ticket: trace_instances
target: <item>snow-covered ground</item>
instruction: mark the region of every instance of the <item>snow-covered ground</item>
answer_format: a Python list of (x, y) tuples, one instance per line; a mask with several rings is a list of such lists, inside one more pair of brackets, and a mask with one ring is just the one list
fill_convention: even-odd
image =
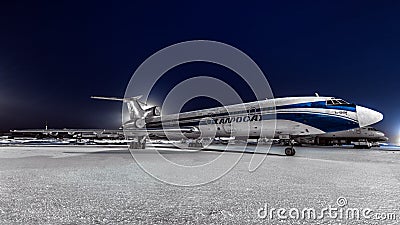
[[(250, 223), (289, 224), (320, 224), (329, 222), (347, 224), (394, 224), (400, 221), (399, 207), (400, 203), (400, 151), (357, 150), (349, 148), (343, 149), (335, 147), (324, 148), (312, 147), (297, 147), (296, 156), (290, 157), (282, 155), (283, 147), (273, 147), (266, 159), (255, 172), (248, 172), (248, 166), (253, 154), (245, 154), (236, 166), (224, 176), (209, 184), (191, 188), (168, 185), (157, 180), (147, 174), (139, 167), (126, 147), (116, 146), (44, 146), (28, 147), (0, 147), (0, 224), (94, 224), (138, 223), (152, 224), (183, 223), (246, 224)], [(348, 207), (357, 208), (370, 208), (375, 213), (396, 213), (397, 220), (380, 221), (363, 218), (359, 220), (350, 219), (337, 221), (327, 219), (315, 220), (287, 219), (279, 220), (275, 217), (269, 221), (258, 217), (259, 210), (267, 204), (269, 208), (313, 208), (320, 210), (329, 206), (336, 206), (336, 200), (340, 197), (346, 198)], [(158, 146), (170, 161), (192, 164), (200, 163), (218, 156), (221, 152), (205, 151), (180, 151), (167, 146)], [(154, 151), (149, 149), (132, 152), (145, 155), (142, 159), (159, 166), (161, 171), (169, 172), (158, 161)], [(209, 148), (217, 149), (222, 147), (216, 145)], [(232, 157), (239, 153), (226, 153)], [(176, 177), (180, 174), (170, 174)]]

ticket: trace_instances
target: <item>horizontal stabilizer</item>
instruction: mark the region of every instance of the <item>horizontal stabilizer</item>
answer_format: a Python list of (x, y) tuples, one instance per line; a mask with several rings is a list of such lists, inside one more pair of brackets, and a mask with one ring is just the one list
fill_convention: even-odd
[(109, 97), (95, 96), (91, 96), (92, 99), (111, 100), (116, 101), (123, 101), (125, 102), (134, 100), (138, 101), (142, 96), (141, 94), (140, 96), (138, 96), (126, 98)]

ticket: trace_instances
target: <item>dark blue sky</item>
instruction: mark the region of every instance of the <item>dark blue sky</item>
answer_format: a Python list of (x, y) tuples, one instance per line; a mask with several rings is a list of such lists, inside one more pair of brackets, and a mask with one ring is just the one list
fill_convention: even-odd
[[(134, 70), (150, 55), (167, 46), (178, 42), (197, 39), (206, 39), (224, 42), (240, 49), (253, 58), (267, 76), (275, 96), (312, 95), (316, 92), (328, 96), (337, 96), (358, 104), (377, 109), (384, 113), (385, 120), (376, 126), (394, 137), (400, 133), (400, 110), (398, 106), (400, 73), (400, 3), (393, 1), (292, 1), (257, 2), (247, 1), (240, 3), (213, 1), (187, 1), (183, 2), (159, 1), (126, 2), (98, 1), (43, 1), (39, 2), (3, 1), (0, 6), (0, 129), (42, 127), (47, 119), (50, 127), (59, 128), (119, 127), (121, 107), (119, 103), (96, 101), (88, 98), (92, 95), (123, 96), (127, 84)], [(174, 79), (164, 83), (169, 84), (179, 81), (184, 74), (212, 73), (223, 78), (226, 70), (208, 65), (185, 65), (169, 72)], [(163, 89), (160, 93), (165, 93), (170, 86), (161, 84), (157, 86)]]

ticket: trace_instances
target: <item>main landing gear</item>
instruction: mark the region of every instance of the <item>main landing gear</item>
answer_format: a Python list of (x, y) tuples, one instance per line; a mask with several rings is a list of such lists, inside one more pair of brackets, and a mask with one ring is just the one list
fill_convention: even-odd
[(189, 148), (204, 148), (203, 144), (199, 141), (194, 141), (196, 142), (190, 142), (188, 145)]
[(140, 137), (136, 137), (129, 145), (129, 149), (145, 149), (146, 147), (146, 136), (142, 136)]

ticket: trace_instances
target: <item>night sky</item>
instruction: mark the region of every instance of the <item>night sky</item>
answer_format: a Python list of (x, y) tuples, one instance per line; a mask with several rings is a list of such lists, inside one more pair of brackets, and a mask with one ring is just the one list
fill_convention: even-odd
[[(187, 1), (183, 2), (155, 1), (49, 1), (1, 1), (0, 9), (0, 130), (24, 128), (42, 128), (47, 120), (50, 128), (117, 128), (121, 121), (121, 103), (89, 99), (90, 95), (123, 96), (127, 84), (136, 68), (148, 57), (160, 49), (182, 41), (201, 39), (220, 41), (241, 49), (257, 63), (266, 75), (276, 97), (312, 95), (316, 92), (324, 96), (336, 96), (351, 102), (375, 109), (383, 113), (386, 118), (375, 127), (385, 131), (394, 143), (400, 132), (400, 84), (400, 3), (395, 1), (287, 1), (261, 2), (244, 1), (240, 4), (229, 1)], [(172, 86), (186, 77), (201, 74), (214, 75), (222, 79), (232, 72), (218, 66), (201, 63), (192, 63), (175, 68), (167, 73), (165, 79), (159, 82), (152, 98), (160, 101)], [(245, 100), (253, 100), (247, 89), (234, 79), (229, 80), (243, 95)], [(204, 107), (211, 106), (216, 102), (203, 102)]]

